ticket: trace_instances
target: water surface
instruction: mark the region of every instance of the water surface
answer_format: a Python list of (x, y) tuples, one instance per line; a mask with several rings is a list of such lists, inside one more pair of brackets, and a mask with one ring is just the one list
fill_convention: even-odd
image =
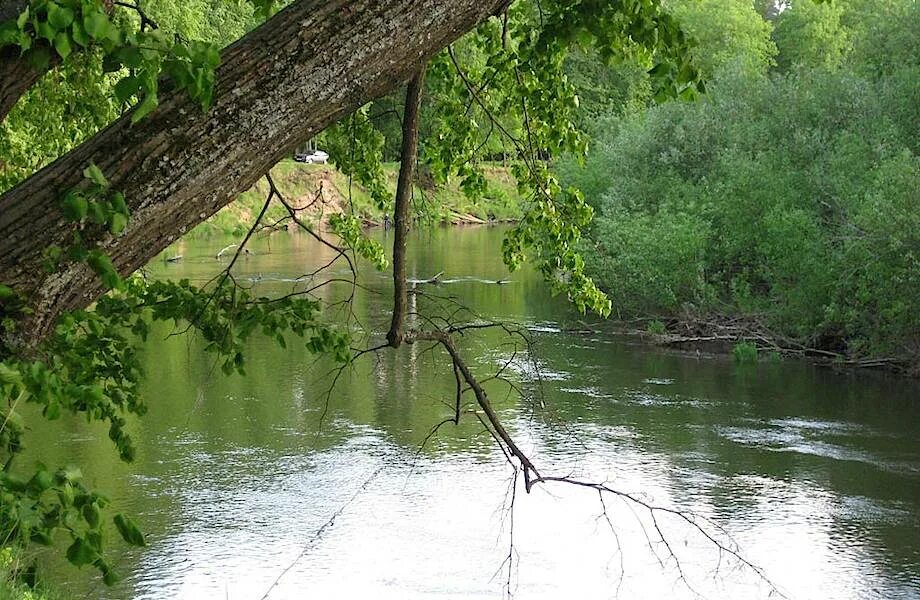
[[(365, 357), (330, 389), (332, 365), (311, 355), (291, 337), (286, 350), (264, 339), (252, 342), (246, 376), (223, 377), (199, 341), (161, 331), (144, 347), (149, 413), (130, 427), (139, 449), (135, 465), (120, 464), (103, 430), (74, 419), (40, 427), (31, 434), (32, 457), (54, 465), (73, 462), (148, 532), (148, 549), (114, 548), (114, 562), (127, 579), (113, 589), (102, 586), (90, 572), (52, 564), (53, 579), (80, 597), (169, 599), (350, 598), (418, 599), (519, 598), (769, 598), (774, 586), (789, 598), (920, 598), (920, 388), (915, 382), (873, 374), (839, 373), (793, 361), (737, 368), (727, 357), (689, 356), (632, 344), (605, 333), (589, 333), (562, 300), (551, 298), (533, 273), (508, 274), (499, 258), (501, 231), (489, 227), (418, 232), (412, 241), (410, 275), (419, 280), (444, 271), (442, 286), (421, 286), (417, 309), (433, 315), (433, 296), (453, 297), (488, 318), (513, 320), (528, 329), (534, 348), (515, 348), (503, 331), (484, 331), (464, 336), (460, 346), (483, 379), (501, 368), (524, 396), (495, 380), (487, 388), (510, 429), (544, 473), (605, 483), (648, 504), (685, 511), (721, 527), (771, 583), (738, 564), (678, 517), (662, 511), (653, 522), (649, 511), (623, 498), (556, 483), (526, 495), (500, 451), (473, 414), (465, 414), (460, 426), (445, 425), (423, 445), (434, 426), (453, 413), (454, 381), (446, 356), (421, 344)], [(238, 275), (259, 293), (283, 294), (332, 255), (307, 237), (280, 235), (254, 243), (255, 256), (240, 259)], [(390, 277), (363, 267), (351, 318), (371, 334), (355, 344), (374, 345), (387, 327)], [(220, 268), (213, 255), (232, 240), (185, 243), (180, 264), (153, 262), (149, 274), (206, 281)], [(320, 293), (331, 302), (349, 290), (340, 283)], [(330, 276), (348, 275), (342, 264)]]

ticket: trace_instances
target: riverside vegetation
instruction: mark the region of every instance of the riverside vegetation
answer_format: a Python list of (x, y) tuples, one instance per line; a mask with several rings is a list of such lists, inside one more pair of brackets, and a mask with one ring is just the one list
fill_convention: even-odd
[[(681, 19), (701, 41), (696, 50), (709, 78), (708, 93), (699, 101), (650, 106), (639, 92), (613, 110), (603, 106), (592, 114), (593, 147), (585, 166), (565, 160), (559, 167), (564, 179), (580, 187), (597, 212), (585, 255), (591, 271), (611, 298), (618, 318), (650, 317), (669, 324), (671, 331), (716, 338), (721, 331), (767, 348), (814, 354), (873, 366), (895, 365), (920, 373), (920, 42), (920, 4), (911, 0), (842, 0), (821, 4), (804, 1), (785, 2), (780, 12), (774, 4), (728, 1), (673, 2)], [(621, 90), (643, 90), (628, 73), (612, 78)]]
[[(351, 205), (332, 226), (338, 257), (366, 258), (382, 271), (389, 265), (382, 244), (360, 232), (360, 217), (374, 218), (393, 210), (393, 171), (383, 161), (400, 160), (394, 262), (394, 319), (388, 346), (437, 340), (452, 361), (458, 387), (456, 418), (460, 422), (461, 371), (489, 420), (483, 423), (530, 487), (544, 480), (505, 430), (450, 337), (476, 323), (407, 332), (395, 317), (405, 309), (405, 218), (418, 154), (417, 193), (447, 204), (415, 210), (435, 220), (479, 209), (445, 197), (458, 192), (489, 214), (519, 216), (502, 245), (504, 263), (512, 270), (531, 259), (553, 293), (565, 294), (578, 310), (608, 316), (613, 305), (588, 274), (580, 245), (623, 316), (631, 311), (708, 314), (718, 309), (766, 319), (792, 339), (858, 356), (913, 349), (909, 296), (898, 285), (915, 286), (914, 238), (884, 237), (889, 205), (911, 212), (913, 199), (900, 182), (916, 175), (913, 143), (896, 128), (916, 122), (910, 105), (897, 107), (893, 134), (872, 138), (885, 149), (906, 139), (893, 155), (872, 146), (841, 154), (882, 158), (839, 165), (844, 174), (886, 160), (882, 209), (861, 213), (829, 194), (809, 209), (751, 197), (750, 206), (725, 206), (675, 151), (675, 175), (665, 183), (654, 179), (667, 169), (647, 169), (662, 153), (643, 147), (679, 145), (681, 127), (651, 126), (655, 139), (642, 138), (642, 128), (659, 114), (684, 117), (783, 78), (819, 78), (808, 67), (832, 49), (838, 65), (879, 46), (875, 31), (911, 22), (908, 3), (860, 4), (855, 17), (817, 11), (819, 26), (787, 26), (815, 42), (784, 55), (775, 49), (802, 36), (770, 34), (799, 12), (758, 4), (766, 19), (745, 2), (560, 2), (547, 7), (531, 2), (425, 0), (397, 7), (380, 2), (382, 15), (327, 2), (342, 11), (314, 15), (314, 3), (294, 2), (277, 15), (272, 0), (124, 3), (93, 0), (32, 0), (0, 0), (4, 52), (0, 180), (0, 306), (3, 310), (0, 382), (3, 391), (0, 529), (4, 545), (27, 550), (63, 539), (69, 563), (96, 568), (107, 585), (120, 579), (105, 555), (104, 531), (114, 528), (129, 546), (147, 544), (138, 526), (121, 512), (110, 518), (107, 497), (83, 484), (80, 469), (17, 463), (30, 430), (17, 411), (19, 403), (36, 405), (41, 418), (55, 420), (65, 413), (105, 422), (122, 461), (135, 458), (128, 419), (145, 414), (138, 349), (156, 320), (199, 334), (224, 372), (245, 374), (247, 343), (260, 333), (285, 348), (287, 332), (299, 336), (306, 351), (345, 365), (371, 351), (353, 348), (349, 321), (327, 322), (322, 301), (309, 287), (277, 298), (257, 298), (226, 269), (204, 286), (128, 276), (250, 186), (303, 138), (317, 135), (340, 169), (327, 177), (341, 197), (343, 177), (353, 182)], [(875, 312), (885, 323), (858, 327), (865, 305), (825, 306), (826, 319), (795, 328), (777, 307), (787, 302), (822, 268), (791, 260), (788, 235), (761, 247), (762, 223), (789, 234), (839, 226), (836, 230), (864, 244), (844, 253), (855, 273), (854, 301), (887, 303)], [(662, 298), (672, 293), (669, 279), (697, 255), (671, 251), (686, 245), (706, 250), (689, 295), (677, 290), (669, 305), (643, 299), (642, 279), (652, 279)], [(517, 207), (506, 190), (489, 197), (488, 161), (509, 161), (520, 197)], [(317, 238), (267, 176), (267, 196), (247, 239), (277, 200), (290, 221)], [(852, 75), (910, 94), (916, 78), (895, 68)], [(617, 201), (619, 150), (632, 176), (647, 171), (648, 197), (626, 190)], [(602, 151), (584, 172), (553, 160), (564, 153), (584, 159), (586, 128)], [(385, 96), (410, 76), (414, 85), (413, 119), (399, 118), (400, 92)], [(763, 187), (739, 140), (738, 163), (756, 175), (721, 189), (757, 190)], [(282, 164), (276, 172), (287, 185), (313, 170)], [(699, 103), (649, 108), (664, 99), (696, 100), (706, 88), (699, 71), (708, 79), (709, 97)], [(311, 90), (328, 110), (305, 113), (299, 96)], [(893, 273), (860, 280), (868, 260), (882, 262)], [(914, 56), (912, 31), (898, 31), (904, 45), (891, 48)], [(601, 216), (588, 244), (580, 239), (596, 210)], [(366, 35), (335, 38), (343, 21)], [(293, 52), (277, 54), (263, 41), (290, 42)], [(635, 126), (635, 147), (626, 149), (616, 140)], [(652, 259), (619, 268), (616, 262), (645, 253)], [(679, 17), (700, 42), (696, 47), (671, 15)], [(675, 234), (662, 235), (658, 225), (673, 217)], [(348, 67), (353, 78), (317, 79)], [(301, 30), (293, 25), (315, 15), (319, 25)], [(886, 282), (895, 287), (891, 297), (873, 297)], [(864, 13), (881, 16), (859, 34)], [(553, 166), (589, 194), (561, 182)], [(787, 270), (763, 268), (776, 255)], [(726, 148), (701, 161), (718, 165)], [(576, 94), (577, 83), (588, 83), (584, 103)], [(797, 306), (826, 304), (816, 294)], [(243, 36), (222, 58), (218, 48)], [(341, 53), (326, 64), (323, 48)], [(756, 261), (738, 254), (755, 247)], [(832, 62), (813, 68), (839, 72)], [(815, 266), (834, 258), (817, 253)], [(28, 581), (30, 566), (16, 572)], [(458, 35), (483, 24), (461, 41)]]

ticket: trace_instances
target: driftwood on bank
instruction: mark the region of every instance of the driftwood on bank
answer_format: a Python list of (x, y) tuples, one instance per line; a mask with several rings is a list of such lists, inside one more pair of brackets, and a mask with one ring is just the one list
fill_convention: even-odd
[[(762, 324), (758, 319), (749, 317), (727, 316), (722, 318), (716, 316), (706, 319), (650, 317), (616, 321), (612, 326), (582, 323), (578, 327), (565, 329), (570, 333), (589, 335), (605, 332), (640, 339), (644, 342), (659, 346), (721, 354), (729, 354), (738, 343), (750, 343), (763, 353), (775, 353), (784, 357), (806, 359), (821, 366), (885, 370), (913, 376), (920, 375), (920, 366), (907, 357), (854, 357), (845, 353), (812, 346), (802, 341), (778, 334)], [(650, 331), (648, 325), (653, 322), (666, 323), (666, 330), (662, 332)]]

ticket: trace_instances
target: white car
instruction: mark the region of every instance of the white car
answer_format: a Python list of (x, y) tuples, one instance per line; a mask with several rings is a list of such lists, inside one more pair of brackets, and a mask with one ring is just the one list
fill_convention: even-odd
[(328, 153), (321, 150), (308, 150), (300, 152), (294, 154), (294, 161), (310, 164), (327, 164), (329, 157)]

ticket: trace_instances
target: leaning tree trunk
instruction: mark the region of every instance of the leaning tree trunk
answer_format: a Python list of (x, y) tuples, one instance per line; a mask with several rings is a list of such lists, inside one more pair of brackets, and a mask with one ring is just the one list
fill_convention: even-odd
[(68, 247), (74, 226), (65, 220), (58, 206), (63, 192), (82, 183), (81, 171), (91, 162), (99, 166), (114, 188), (125, 194), (132, 214), (127, 228), (119, 238), (104, 234), (91, 241), (107, 253), (122, 276), (137, 270), (178, 237), (234, 199), (297, 145), (357, 108), (407, 81), (430, 56), (508, 4), (508, 0), (299, 0), (224, 51), (218, 73), (213, 107), (205, 113), (181, 92), (163, 92), (159, 108), (135, 125), (130, 124), (130, 113), (0, 198), (0, 282), (23, 294), (32, 312), (21, 331), (28, 331), (27, 344), (47, 335), (56, 317), (64, 311), (87, 306), (103, 293), (103, 286), (93, 272), (83, 263), (68, 263), (49, 275), (43, 268), (43, 250), (53, 245)]

